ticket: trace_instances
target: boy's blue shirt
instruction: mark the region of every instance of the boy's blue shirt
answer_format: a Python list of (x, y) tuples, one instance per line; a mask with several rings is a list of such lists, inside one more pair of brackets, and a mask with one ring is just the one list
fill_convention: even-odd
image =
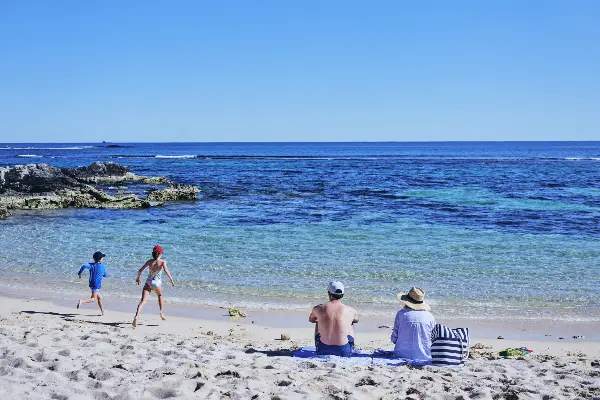
[(100, 289), (101, 287), (103, 277), (107, 277), (106, 267), (104, 263), (96, 262), (85, 264), (79, 269), (78, 275), (81, 277), (82, 272), (86, 269), (90, 270), (89, 283), (89, 287), (95, 289)]

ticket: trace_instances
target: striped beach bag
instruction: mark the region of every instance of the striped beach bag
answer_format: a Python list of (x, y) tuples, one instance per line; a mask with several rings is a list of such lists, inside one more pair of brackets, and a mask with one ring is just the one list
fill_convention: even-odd
[(432, 365), (443, 366), (464, 366), (464, 363), (469, 356), (470, 346), (469, 332), (468, 328), (463, 328), (451, 329), (444, 325), (437, 323), (432, 333), (432, 344), (431, 349), (432, 361)]

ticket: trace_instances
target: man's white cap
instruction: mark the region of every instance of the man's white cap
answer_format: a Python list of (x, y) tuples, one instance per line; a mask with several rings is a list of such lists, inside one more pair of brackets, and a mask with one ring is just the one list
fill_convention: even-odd
[(328, 286), (328, 292), (335, 295), (343, 295), (344, 293), (344, 285), (339, 281), (331, 281)]

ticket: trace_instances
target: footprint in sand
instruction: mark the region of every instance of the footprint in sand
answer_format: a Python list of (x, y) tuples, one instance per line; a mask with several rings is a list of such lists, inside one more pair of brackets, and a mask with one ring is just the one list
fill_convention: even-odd
[(151, 390), (152, 395), (156, 398), (161, 399), (176, 398), (181, 396), (181, 394), (179, 391), (171, 389), (158, 388), (156, 389)]

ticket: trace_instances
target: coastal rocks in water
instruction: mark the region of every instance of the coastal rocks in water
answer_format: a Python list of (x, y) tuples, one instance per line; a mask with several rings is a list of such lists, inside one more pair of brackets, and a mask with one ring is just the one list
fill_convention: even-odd
[(0, 193), (4, 193), (9, 191), (19, 193), (45, 193), (67, 188), (79, 188), (84, 186), (74, 178), (67, 175), (59, 168), (45, 164), (30, 164), (4, 168), (0, 168)]
[(130, 172), (128, 167), (112, 162), (95, 162), (87, 166), (74, 169), (63, 168), (63, 172), (68, 175), (84, 183), (103, 184), (113, 184), (128, 181), (134, 181), (148, 183), (166, 183), (167, 181), (165, 177), (151, 178), (134, 174)]
[(150, 177), (134, 174), (129, 171), (129, 167), (123, 166), (114, 162), (95, 162), (87, 166), (74, 169), (63, 168), (63, 172), (68, 175), (78, 180), (86, 183), (103, 184), (114, 184), (127, 181), (140, 182), (148, 184), (166, 184), (171, 182), (165, 177)]
[(149, 193), (147, 199), (150, 201), (166, 201), (189, 200), (194, 200), (200, 191), (196, 186), (190, 185), (173, 185), (165, 189), (161, 189), (153, 191)]
[(78, 178), (96, 178), (100, 177), (123, 176), (129, 172), (129, 168), (113, 162), (95, 162), (85, 167), (79, 167), (74, 171)]
[(290, 339), (290, 335), (288, 334), (282, 333), (280, 337), (280, 340), (285, 341), (291, 340)]
[(140, 198), (133, 194), (131, 194), (120, 196), (111, 196), (91, 187), (88, 192), (79, 192), (65, 193), (63, 196), (63, 201), (64, 207), (89, 208), (104, 208), (123, 209), (148, 208), (152, 206), (150, 202)]
[(144, 177), (142, 181), (145, 183), (150, 184), (165, 184), (172, 183), (165, 177)]
[(10, 216), (10, 213), (6, 207), (0, 207), (0, 219), (4, 219)]
[(120, 209), (147, 208), (153, 205), (148, 200), (141, 199), (134, 195), (118, 196), (111, 196), (99, 190), (92, 187), (88, 187), (78, 190), (60, 190), (54, 193), (48, 193), (41, 195), (22, 195), (0, 196), (0, 204), (5, 205), (7, 209), (45, 210), (65, 208), (107, 208)]
[(75, 169), (59, 168), (45, 164), (33, 164), (10, 167), (0, 168), (0, 218), (5, 218), (9, 216), (12, 209), (54, 209), (74, 207), (79, 208), (104, 208), (125, 209), (144, 208), (160, 206), (166, 201), (195, 199), (199, 190), (196, 186), (174, 185), (168, 188), (154, 191), (145, 200), (131, 193), (112, 196), (93, 186), (89, 183), (114, 183), (129, 181), (151, 184), (169, 183), (165, 177), (151, 178), (130, 173), (127, 167), (111, 162), (96, 162), (88, 166)]
[(573, 339), (584, 339), (585, 337), (581, 335), (577, 335), (573, 336)]
[(502, 340), (505, 338), (502, 336), (498, 336), (497, 339)]

